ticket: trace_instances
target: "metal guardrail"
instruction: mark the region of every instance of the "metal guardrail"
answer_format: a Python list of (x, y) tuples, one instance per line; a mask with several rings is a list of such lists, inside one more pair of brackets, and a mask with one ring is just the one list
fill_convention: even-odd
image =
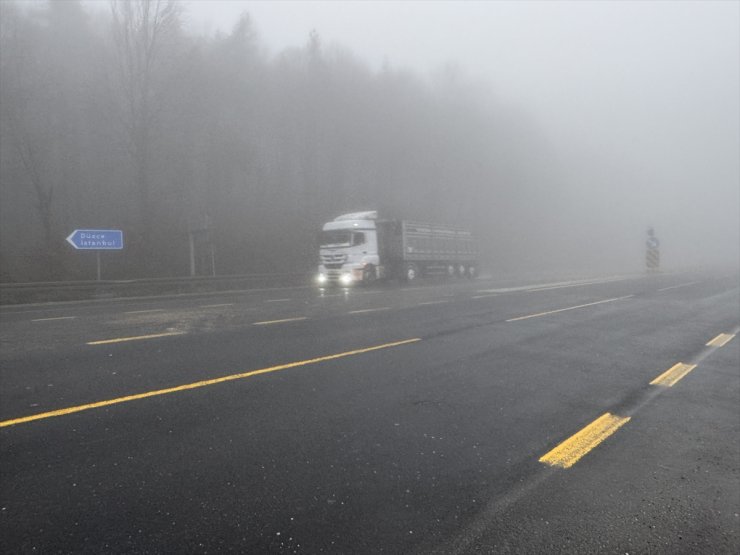
[(304, 285), (309, 283), (311, 274), (307, 272), (289, 273), (253, 274), (207, 277), (154, 278), (125, 280), (14, 283), (0, 283), (0, 305), (126, 297), (172, 294), (198, 293), (266, 287), (279, 287)]

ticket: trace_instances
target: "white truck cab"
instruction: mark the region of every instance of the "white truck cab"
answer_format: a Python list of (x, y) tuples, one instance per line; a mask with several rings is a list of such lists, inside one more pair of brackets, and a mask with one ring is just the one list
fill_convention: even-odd
[(377, 210), (344, 214), (323, 225), (319, 238), (319, 270), (317, 278), (319, 285), (337, 283), (346, 286), (359, 282), (373, 282), (378, 276), (379, 258), (377, 228)]

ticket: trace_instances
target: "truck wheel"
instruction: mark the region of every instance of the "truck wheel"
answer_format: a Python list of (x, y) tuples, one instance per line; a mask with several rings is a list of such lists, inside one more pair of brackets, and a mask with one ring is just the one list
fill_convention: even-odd
[(447, 273), (448, 277), (454, 277), (455, 273), (455, 267), (451, 264), (447, 266)]
[(418, 267), (413, 263), (407, 263), (404, 268), (404, 277), (405, 281), (410, 282), (415, 281), (419, 274)]
[(467, 273), (466, 271), (466, 267), (462, 264), (458, 266), (458, 277), (465, 277)]
[(364, 268), (363, 273), (363, 284), (368, 285), (374, 282), (377, 278), (377, 271), (375, 267), (371, 263)]
[(467, 270), (467, 277), (470, 279), (475, 279), (475, 278), (477, 274), (477, 269), (475, 265), (470, 265)]

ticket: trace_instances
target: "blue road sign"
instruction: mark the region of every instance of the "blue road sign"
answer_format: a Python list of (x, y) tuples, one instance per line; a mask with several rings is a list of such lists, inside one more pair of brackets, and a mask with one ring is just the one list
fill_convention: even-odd
[(75, 249), (82, 250), (118, 250), (123, 249), (123, 232), (120, 230), (104, 230), (82, 229), (75, 229), (66, 239)]

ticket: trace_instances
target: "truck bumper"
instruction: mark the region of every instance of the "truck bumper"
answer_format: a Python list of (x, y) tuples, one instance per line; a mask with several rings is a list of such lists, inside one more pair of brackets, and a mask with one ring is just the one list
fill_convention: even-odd
[(348, 287), (354, 284), (362, 282), (364, 274), (362, 267), (343, 267), (339, 269), (328, 269), (320, 265), (317, 277), (317, 284), (321, 286), (324, 285), (338, 285)]

